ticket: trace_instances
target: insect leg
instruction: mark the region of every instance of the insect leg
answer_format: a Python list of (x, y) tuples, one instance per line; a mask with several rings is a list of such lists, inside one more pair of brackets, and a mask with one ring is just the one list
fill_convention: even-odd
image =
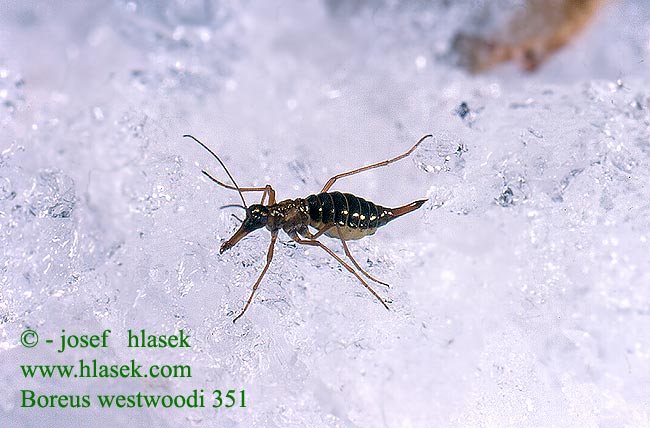
[(323, 193), (328, 191), (337, 179), (356, 174), (361, 172), (380, 167), (385, 166), (402, 159), (408, 156), (427, 138), (432, 137), (431, 133), (424, 136), (413, 146), (406, 152), (400, 155), (390, 159), (379, 162), (359, 168), (346, 172), (338, 174), (330, 178), (323, 188), (320, 193)]
[(334, 258), (346, 268), (350, 272), (354, 274), (357, 278), (370, 292), (374, 296), (379, 300), (386, 309), (390, 309), (389, 308), (386, 303), (362, 278), (353, 268), (320, 241), (300, 238), (297, 234), (293, 234), (292, 237), (296, 242), (301, 244), (313, 246), (319, 246)]
[(262, 199), (262, 205), (267, 194), (269, 195), (269, 204), (275, 204), (275, 192), (273, 188), (268, 184), (264, 187), (253, 187), (241, 188), (237, 189), (237, 187), (226, 184), (218, 180), (212, 176), (206, 171), (202, 169), (202, 173), (215, 183), (225, 188), (233, 190), (239, 190), (242, 192), (260, 191), (264, 192)]
[(352, 262), (357, 269), (367, 277), (373, 281), (380, 284), (390, 288), (390, 285), (373, 277), (364, 270), (357, 262), (353, 257), (343, 237), (339, 226), (337, 225), (336, 227), (338, 235), (340, 239), (344, 249), (345, 253)]
[(390, 288), (390, 285), (373, 277), (364, 270), (357, 262), (352, 255), (343, 237), (339, 226), (335, 224), (330, 224), (320, 229), (316, 234), (312, 234), (308, 229), (301, 231), (301, 235), (305, 236), (307, 238), (312, 240), (316, 239), (331, 229), (331, 228), (336, 227), (338, 234), (343, 246), (345, 252), (348, 257), (352, 262), (357, 269), (367, 277), (373, 281), (380, 284)]
[(277, 238), (278, 233), (277, 231), (272, 233), (270, 246), (267, 255), (267, 260), (266, 264), (257, 280), (254, 285), (251, 293), (241, 313), (237, 317), (233, 319), (233, 323), (243, 316), (252, 301), (254, 295), (261, 281), (269, 267), (270, 264), (273, 257), (274, 246)]
[(273, 205), (276, 203), (275, 196), (275, 192), (271, 185), (267, 184), (265, 188), (264, 194), (262, 196), (261, 203), (259, 204), (264, 205), (264, 201), (268, 193), (269, 199), (269, 205)]
[(334, 227), (334, 224), (329, 224), (320, 229), (317, 233), (313, 234), (311, 233), (307, 227), (300, 231), (300, 234), (309, 239), (316, 239), (328, 231), (333, 227)]

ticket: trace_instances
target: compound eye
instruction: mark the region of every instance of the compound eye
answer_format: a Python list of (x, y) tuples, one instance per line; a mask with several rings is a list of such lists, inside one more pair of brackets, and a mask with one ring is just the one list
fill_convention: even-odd
[(251, 217), (252, 218), (257, 217), (257, 214), (258, 210), (254, 207), (249, 207), (247, 211), (247, 217)]
[(258, 218), (262, 218), (266, 216), (267, 214), (262, 206), (256, 205), (250, 207), (248, 213), (251, 217)]

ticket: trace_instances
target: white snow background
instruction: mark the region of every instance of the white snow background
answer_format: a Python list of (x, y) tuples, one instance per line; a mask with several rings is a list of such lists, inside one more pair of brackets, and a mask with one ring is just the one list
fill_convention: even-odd
[[(534, 75), (507, 65), (477, 77), (456, 68), (448, 52), (450, 41), (484, 2), (186, 1), (120, 2), (0, 2), (0, 383), (0, 426), (5, 427), (455, 427), (650, 427), (650, 2), (618, 0), (606, 7), (584, 33)], [(272, 265), (245, 317), (233, 324), (265, 262), (270, 233), (261, 229), (221, 256), (218, 247), (236, 229), (241, 210), (219, 208), (239, 201), (237, 194), (206, 181), (202, 168), (225, 180), (225, 173), (205, 151), (181, 135), (193, 134), (219, 153), (241, 186), (273, 184), (280, 200), (316, 194), (331, 175), (402, 153), (426, 132), (435, 135), (406, 161), (338, 181), (334, 187), (391, 207), (428, 197), (425, 206), (349, 246), (367, 272), (392, 284), (391, 290), (377, 285), (375, 290), (391, 302), (387, 312), (357, 280), (319, 249), (299, 246), (281, 233)], [(22, 388), (42, 394), (188, 394), (194, 389), (246, 390), (246, 409), (101, 409), (96, 402), (88, 409), (20, 408)], [(191, 379), (24, 379), (20, 364), (74, 364), (81, 358), (112, 364), (191, 364)], [(125, 343), (128, 328), (166, 335), (183, 328), (191, 337), (192, 349), (128, 349)], [(43, 339), (58, 338), (62, 331), (97, 335), (106, 328), (113, 331), (108, 349), (74, 349), (59, 354)], [(42, 342), (30, 350), (20, 345), (19, 336), (27, 327), (38, 331)], [(462, 101), (471, 109), (463, 119), (457, 112)], [(322, 239), (342, 255), (340, 242)], [(495, 3), (506, 10), (520, 2)]]

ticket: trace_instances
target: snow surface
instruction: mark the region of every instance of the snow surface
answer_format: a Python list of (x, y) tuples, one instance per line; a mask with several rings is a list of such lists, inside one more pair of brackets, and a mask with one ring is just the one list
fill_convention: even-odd
[[(578, 39), (532, 76), (509, 64), (477, 78), (455, 68), (447, 52), (450, 40), (483, 2), (378, 2), (186, 1), (120, 2), (4, 2), (0, 8), (0, 236), (2, 249), (0, 303), (0, 427), (140, 426), (155, 427), (650, 427), (650, 24), (650, 3), (643, 0), (611, 3)], [(332, 174), (399, 154), (427, 132), (435, 135), (408, 160), (338, 182), (335, 187), (391, 207), (427, 196), (425, 207), (349, 246), (367, 271), (393, 285), (375, 289), (392, 303), (388, 312), (350, 275), (319, 249), (298, 246), (281, 234), (273, 263), (244, 319), (233, 323), (264, 263), (270, 234), (262, 229), (222, 256), (218, 245), (236, 229), (238, 210), (219, 208), (239, 201), (238, 196), (205, 180), (202, 167), (225, 179), (224, 173), (205, 151), (180, 135), (191, 132), (219, 153), (241, 185), (273, 184), (281, 200), (316, 193)], [(246, 409), (20, 409), (20, 389), (32, 389), (42, 394), (188, 393), (197, 388), (246, 389)], [(191, 364), (192, 379), (24, 379), (20, 364), (73, 364), (80, 358), (98, 358), (106, 363)], [(42, 339), (68, 332), (96, 334), (111, 328), (114, 341), (108, 349), (55, 352), (43, 342), (31, 350), (20, 346), (19, 336), (27, 327), (37, 330)], [(132, 350), (123, 345), (129, 327), (168, 335), (181, 328), (191, 335), (192, 349)], [(324, 239), (336, 252), (343, 252), (336, 240)], [(463, 119), (458, 111), (463, 101), (470, 109)]]

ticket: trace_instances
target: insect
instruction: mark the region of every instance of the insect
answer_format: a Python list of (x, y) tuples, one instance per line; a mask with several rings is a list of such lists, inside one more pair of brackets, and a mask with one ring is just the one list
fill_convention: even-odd
[[(303, 198), (285, 200), (277, 202), (274, 189), (268, 184), (263, 187), (239, 187), (221, 159), (208, 147), (192, 135), (186, 135), (204, 148), (220, 163), (234, 185), (229, 185), (218, 180), (203, 169), (202, 173), (215, 183), (227, 189), (238, 191), (247, 214), (238, 230), (219, 247), (221, 254), (235, 246), (240, 240), (253, 231), (265, 227), (272, 233), (265, 266), (254, 284), (251, 293), (241, 313), (232, 320), (235, 322), (244, 315), (251, 303), (256, 291), (268, 269), (273, 257), (274, 248), (279, 231), (282, 230), (297, 243), (312, 246), (320, 247), (356, 277), (374, 297), (378, 299), (385, 308), (389, 309), (386, 303), (362, 277), (359, 273), (376, 283), (386, 286), (390, 285), (371, 276), (359, 265), (350, 252), (346, 242), (374, 234), (378, 228), (403, 215), (420, 208), (428, 199), (418, 200), (406, 205), (395, 208), (387, 208), (348, 193), (328, 192), (338, 179), (388, 165), (409, 156), (424, 140), (433, 136), (429, 134), (424, 136), (406, 152), (396, 157), (338, 174), (330, 178), (318, 194), (313, 194)], [(354, 269), (346, 262), (318, 239), (323, 234), (340, 240), (346, 255), (359, 272)], [(244, 198), (243, 192), (262, 192), (261, 203), (248, 206)], [(312, 234), (310, 226), (318, 232)]]

